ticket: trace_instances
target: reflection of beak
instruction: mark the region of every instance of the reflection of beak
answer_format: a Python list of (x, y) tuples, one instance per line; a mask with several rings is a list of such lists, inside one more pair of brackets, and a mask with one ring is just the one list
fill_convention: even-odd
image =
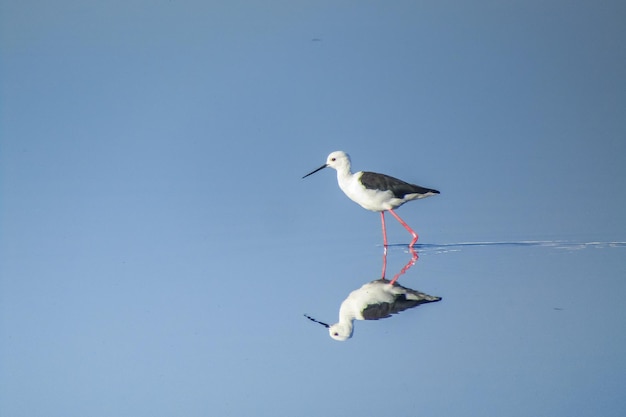
[(325, 164), (320, 167), (302, 177), (303, 178), (305, 178), (325, 168), (329, 165)]
[[(326, 323), (319, 321), (305, 314), (304, 315), (305, 317), (314, 322), (324, 326), (324, 327), (329, 328), (330, 326)], [(320, 168), (321, 169), (325, 167)]]

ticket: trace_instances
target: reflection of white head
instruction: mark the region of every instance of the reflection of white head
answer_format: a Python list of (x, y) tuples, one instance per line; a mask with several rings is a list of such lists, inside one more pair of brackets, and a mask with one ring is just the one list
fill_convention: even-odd
[(339, 341), (344, 341), (352, 337), (353, 329), (353, 325), (351, 321), (343, 322), (337, 323), (329, 327), (329, 333), (332, 338)]
[(304, 316), (310, 320), (324, 326), (329, 329), (329, 333), (332, 338), (339, 341), (344, 341), (352, 337), (353, 329), (353, 319), (343, 320), (331, 326), (326, 323), (322, 322), (311, 317), (305, 314)]

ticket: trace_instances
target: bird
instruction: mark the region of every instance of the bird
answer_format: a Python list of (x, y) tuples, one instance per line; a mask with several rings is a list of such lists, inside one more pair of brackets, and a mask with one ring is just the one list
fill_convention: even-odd
[(305, 314), (304, 316), (310, 320), (324, 326), (329, 329), (330, 338), (340, 341), (344, 341), (352, 337), (354, 328), (354, 320), (377, 320), (390, 317), (404, 310), (418, 306), (422, 304), (441, 301), (441, 297), (433, 296), (405, 287), (397, 283), (392, 283), (388, 280), (382, 278), (366, 283), (360, 288), (351, 292), (341, 305), (339, 312), (339, 322), (332, 325), (319, 321)]
[(337, 178), (340, 189), (352, 200), (364, 208), (371, 211), (380, 212), (381, 218), (384, 248), (388, 246), (384, 213), (388, 211), (413, 237), (408, 247), (413, 247), (418, 239), (417, 233), (393, 211), (409, 201), (440, 194), (438, 190), (411, 184), (390, 176), (373, 172), (360, 171), (355, 173), (351, 173), (351, 161), (349, 155), (343, 151), (335, 151), (329, 154), (325, 164), (302, 177), (303, 179), (329, 166), (337, 171)]

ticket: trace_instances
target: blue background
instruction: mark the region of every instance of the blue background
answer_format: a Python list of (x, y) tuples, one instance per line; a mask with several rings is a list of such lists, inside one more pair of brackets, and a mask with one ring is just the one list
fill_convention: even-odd
[[(392, 415), (451, 416), (622, 416), (626, 410), (626, 313), (624, 309), (626, 217), (626, 4), (622, 1), (229, 1), (1, 1), (0, 17), (0, 416), (295, 416)], [(354, 337), (345, 343), (333, 341), (322, 327), (305, 320), (303, 312), (332, 324), (347, 293), (380, 276), (382, 241), (378, 214), (361, 209), (342, 194), (330, 169), (301, 180), (334, 150), (350, 152), (355, 170), (372, 170), (440, 190), (443, 194), (403, 206), (398, 212), (420, 235), (420, 243), (438, 245), (469, 242), (545, 242), (534, 245), (440, 246), (421, 248), (419, 262), (400, 279), (401, 284), (444, 299), (386, 320), (356, 323)], [(389, 276), (409, 260), (403, 246), (392, 246), (389, 255)], [(409, 234), (387, 215), (390, 243), (409, 243)]]

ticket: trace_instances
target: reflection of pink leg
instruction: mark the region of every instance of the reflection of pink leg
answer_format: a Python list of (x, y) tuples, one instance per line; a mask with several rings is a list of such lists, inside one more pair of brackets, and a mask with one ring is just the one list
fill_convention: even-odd
[(398, 279), (403, 274), (416, 263), (418, 259), (418, 255), (416, 251), (411, 247), (410, 246), (409, 250), (412, 256), (412, 257), (409, 261), (402, 269), (399, 273), (395, 275), (393, 279), (390, 281), (390, 285), (393, 285)]
[(387, 257), (387, 246), (384, 246), (383, 255), (383, 261), (382, 274), (382, 278), (384, 279), (386, 275)]
[(417, 233), (410, 228), (392, 209), (388, 210), (405, 228), (413, 237), (413, 239), (409, 245), (411, 249), (417, 241), (418, 237)]
[(384, 212), (385, 211), (382, 211), (380, 212), (381, 216), (382, 230), (384, 246), (386, 249), (387, 245), (386, 225), (385, 223)]
[(382, 228), (384, 247), (383, 255), (383, 259), (382, 278), (384, 279), (386, 275), (387, 257), (387, 243), (386, 228), (384, 215), (384, 211), (381, 211), (381, 218)]

